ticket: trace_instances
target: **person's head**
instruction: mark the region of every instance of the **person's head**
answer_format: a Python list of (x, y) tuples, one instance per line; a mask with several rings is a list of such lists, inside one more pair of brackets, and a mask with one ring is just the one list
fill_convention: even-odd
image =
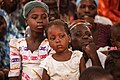
[(3, 16), (0, 15), (0, 37), (2, 37), (6, 34), (7, 24)]
[(70, 41), (71, 41), (70, 36), (70, 34), (67, 23), (66, 23), (63, 21), (59, 19), (52, 21), (49, 23), (48, 24), (45, 30), (46, 36), (48, 39), (50, 46), (57, 52), (55, 53), (59, 53), (63, 52), (68, 49)]
[(9, 25), (8, 15), (6, 14), (4, 10), (0, 9), (0, 37), (2, 37), (6, 34), (7, 30), (7, 29)]
[(114, 51), (110, 51), (108, 56), (107, 57), (107, 58), (105, 62), (105, 70), (109, 71), (113, 76), (114, 76), (115, 80), (120, 80), (120, 51), (118, 50), (112, 50)]
[(119, 22), (115, 24), (111, 27), (111, 39), (112, 37), (111, 41), (113, 46), (117, 47), (118, 50), (120, 50), (120, 22)]
[(78, 20), (73, 22), (69, 25), (69, 26), (71, 37), (71, 45), (74, 51), (75, 50), (81, 50), (83, 45), (84, 46), (85, 46), (93, 41), (93, 39), (90, 29), (87, 27), (91, 25), (88, 23), (83, 22), (85, 21)]
[(83, 72), (80, 76), (80, 80), (114, 80), (113, 76), (108, 72), (102, 68), (100, 67), (95, 66), (87, 68), (84, 72), (83, 70)]
[(49, 8), (48, 7), (45, 3), (36, 1), (31, 1), (27, 3), (26, 3), (23, 8), (23, 15), (25, 19), (26, 24), (30, 27), (32, 33), (33, 32), (39, 32), (43, 33), (45, 28), (45, 25), (49, 22), (48, 19)]
[(51, 21), (57, 19), (61, 18), (60, 17), (58, 8), (57, 1), (55, 0), (41, 0), (49, 6), (49, 11), (50, 9), (49, 14), (49, 20)]
[(85, 19), (87, 17), (93, 18), (94, 19), (97, 14), (97, 5), (95, 1), (96, 0), (81, 0), (79, 3), (78, 7), (77, 8), (78, 18), (81, 19)]
[(3, 0), (3, 4), (2, 9), (4, 9), (8, 14), (14, 12), (17, 8), (18, 3), (19, 5), (19, 0)]

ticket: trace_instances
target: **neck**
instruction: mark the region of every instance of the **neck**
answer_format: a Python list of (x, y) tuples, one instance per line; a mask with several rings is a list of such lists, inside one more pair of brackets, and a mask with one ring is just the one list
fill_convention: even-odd
[(45, 38), (44, 34), (38, 33), (36, 34), (31, 34), (29, 38), (33, 41), (36, 42), (43, 41)]

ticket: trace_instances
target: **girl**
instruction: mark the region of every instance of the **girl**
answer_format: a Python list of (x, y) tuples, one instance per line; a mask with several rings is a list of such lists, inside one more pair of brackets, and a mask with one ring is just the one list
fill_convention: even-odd
[(46, 31), (46, 35), (50, 44), (50, 46), (57, 52), (55, 53), (56, 54), (50, 55), (42, 61), (40, 67), (43, 67), (44, 68), (43, 73), (43, 80), (74, 80), (72, 79), (76, 80), (79, 80), (80, 70), (81, 69), (80, 64), (81, 62), (80, 61), (82, 56), (82, 52), (78, 51), (73, 51), (69, 49), (69, 45), (71, 41), (69, 29), (68, 31), (68, 25), (64, 22), (60, 20), (56, 20), (51, 22), (50, 22), (47, 27), (45, 31)]
[(10, 66), (9, 77), (16, 77), (20, 75), (20, 71), (22, 67), (22, 80), (40, 80), (41, 78), (42, 68), (39, 68), (38, 65), (39, 65), (41, 60), (42, 60), (50, 53), (51, 49), (48, 43), (48, 41), (46, 38), (45, 40), (44, 31), (45, 26), (48, 22), (48, 16), (49, 10), (48, 6), (44, 3), (42, 2), (33, 1), (26, 3), (23, 9), (23, 15), (25, 19), (26, 24), (30, 27), (31, 33), (29, 37), (25, 38), (18, 39), (14, 39), (10, 41)]
[[(92, 66), (91, 60), (92, 60), (97, 64), (99, 63), (97, 59), (99, 58), (102, 65), (102, 67), (104, 67), (105, 59), (106, 59), (106, 55), (105, 55), (97, 50), (96, 49), (96, 45), (94, 44), (92, 34), (89, 28), (87, 28), (92, 26), (90, 23), (86, 22), (85, 22), (82, 20), (78, 20), (71, 22), (69, 25), (69, 27), (71, 35), (71, 45), (73, 50), (79, 50), (85, 53), (86, 54), (90, 55), (88, 56), (84, 55), (84, 58), (86, 63), (86, 67), (88, 67)], [(85, 48), (86, 47), (88, 48)]]

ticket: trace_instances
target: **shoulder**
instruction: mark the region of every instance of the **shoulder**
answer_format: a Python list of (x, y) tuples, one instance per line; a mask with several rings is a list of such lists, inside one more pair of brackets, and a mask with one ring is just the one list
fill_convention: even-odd
[(81, 59), (82, 55), (83, 57), (83, 52), (82, 52), (78, 50), (74, 50), (73, 52), (72, 50), (72, 54), (71, 58), (74, 59), (72, 58), (77, 58)]

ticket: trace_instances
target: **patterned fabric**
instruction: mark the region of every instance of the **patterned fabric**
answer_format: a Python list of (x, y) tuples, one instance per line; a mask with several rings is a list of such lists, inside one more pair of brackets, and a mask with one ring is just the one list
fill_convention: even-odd
[(47, 74), (50, 76), (50, 80), (74, 80), (72, 79), (77, 80), (79, 80), (80, 73), (79, 68), (80, 60), (82, 56), (83, 53), (79, 51), (75, 50), (77, 51), (72, 51), (72, 53), (71, 58), (67, 61), (57, 61), (51, 56), (53, 55), (50, 55), (47, 57), (42, 61), (41, 62), (40, 67), (42, 67), (47, 70)]
[(107, 46), (111, 46), (111, 40), (110, 42), (111, 36), (111, 31), (110, 30), (111, 26), (109, 25), (104, 25), (99, 23), (95, 23), (95, 27), (92, 28), (94, 29), (91, 29), (92, 34), (93, 38), (94, 41), (97, 46), (97, 48)]
[(7, 57), (6, 59), (6, 55), (5, 44), (2, 42), (0, 42), (0, 68), (7, 68), (8, 70), (9, 66), (9, 63)]
[(9, 66), (9, 43), (10, 39), (23, 37), (19, 32), (15, 26), (13, 24), (8, 15), (4, 10), (0, 9), (0, 16), (4, 16), (3, 17), (5, 20), (7, 24), (7, 32), (5, 36), (1, 37), (0, 36), (0, 41), (4, 43), (2, 44), (5, 44), (5, 48), (6, 54), (7, 52), (5, 59), (6, 57), (6, 61)]
[(47, 39), (44, 40), (40, 45), (37, 51), (36, 49), (33, 53), (29, 50), (28, 50), (27, 46), (27, 42), (26, 42), (25, 38), (20, 38), (22, 39), (12, 39), (10, 42), (10, 68), (9, 77), (17, 76), (21, 75), (20, 74), (21, 67), (19, 66), (22, 66), (22, 80), (39, 80), (42, 74), (42, 68), (39, 68), (40, 63), (45, 57), (46, 59), (46, 56), (52, 53), (52, 49), (50, 47)]

